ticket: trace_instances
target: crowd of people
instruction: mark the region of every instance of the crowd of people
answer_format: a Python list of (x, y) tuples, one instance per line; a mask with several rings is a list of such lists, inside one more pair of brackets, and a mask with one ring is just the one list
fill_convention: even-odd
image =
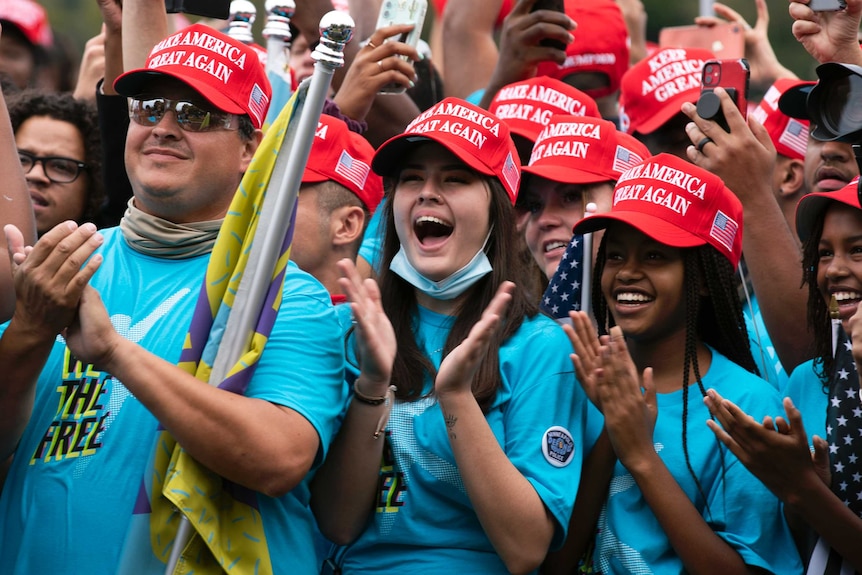
[[(791, 0), (792, 33), (818, 65), (816, 78), (798, 78), (769, 45), (767, 0), (757, 0), (754, 25), (723, 3), (695, 23), (704, 30), (730, 20), (743, 30), (752, 101), (741, 107), (731, 91), (712, 89), (713, 114), (704, 114), (704, 64), (717, 59), (709, 49), (649, 43), (641, 0), (565, 0), (563, 10), (536, 9), (537, 0), (438, 0), (421, 46), (405, 43), (410, 24), (375, 28), (381, 0), (299, 0), (290, 21), (289, 71), (266, 71), (267, 51), (228, 22), (166, 13), (164, 0), (97, 0), (104, 24), (75, 59), (37, 0), (0, 0), (0, 170), (3, 174), (0, 318), (0, 574), (199, 574), (510, 573), (749, 573), (845, 575), (862, 572), (862, 193), (860, 165), (862, 87), (861, 0), (831, 11), (814, 11), (807, 0)], [(350, 13), (356, 29), (330, 84), (284, 229), (274, 229), (280, 246), (249, 334), (234, 331), (242, 305), (255, 299), (245, 280), (266, 264), (275, 185), (300, 119), (317, 108), (281, 96), (308, 88), (319, 53), (321, 18), (334, 9)], [(222, 354), (239, 340), (241, 355)]]

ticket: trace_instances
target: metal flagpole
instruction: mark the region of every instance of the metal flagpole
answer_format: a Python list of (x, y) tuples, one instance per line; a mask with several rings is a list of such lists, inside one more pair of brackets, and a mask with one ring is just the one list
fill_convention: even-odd
[(266, 41), (267, 56), (266, 69), (268, 76), (276, 75), (283, 78), (292, 93), (293, 87), (289, 71), (290, 51), (290, 44), (292, 40), (289, 23), (295, 12), (295, 2), (291, 0), (267, 0), (265, 7), (267, 18), (262, 34)]
[[(237, 298), (238, 304), (229, 318), (218, 349), (209, 381), (210, 385), (217, 385), (226, 378), (229, 371), (237, 362), (249, 344), (272, 278), (273, 271), (280, 254), (285, 232), (291, 221), (302, 177), (310, 152), (314, 136), (335, 69), (344, 65), (343, 49), (353, 36), (354, 22), (348, 14), (332, 10), (320, 20), (320, 42), (311, 56), (316, 62), (303, 109), (300, 114), (295, 138), (289, 151), (285, 174), (277, 188), (273, 208), (266, 211), (272, 216), (267, 225), (260, 224), (252, 246), (252, 254), (257, 253), (252, 270), (246, 269)], [(182, 552), (192, 535), (193, 528), (187, 517), (181, 514), (177, 533), (164, 575), (173, 575)]]
[[(590, 315), (591, 305), (591, 295), (592, 273), (593, 260), (592, 233), (588, 232), (583, 235), (583, 262), (580, 310)], [(597, 205), (590, 201), (585, 208), (584, 217), (588, 217), (594, 214), (597, 210)]]

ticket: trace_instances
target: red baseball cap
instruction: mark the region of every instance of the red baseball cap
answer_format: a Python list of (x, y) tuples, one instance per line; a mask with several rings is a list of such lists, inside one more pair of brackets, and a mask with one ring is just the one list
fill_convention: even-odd
[(568, 16), (577, 22), (577, 29), (573, 31), (574, 40), (567, 45), (565, 62), (561, 65), (554, 62), (541, 62), (537, 68), (537, 74), (545, 75), (562, 80), (573, 74), (589, 72), (597, 72), (606, 76), (608, 80), (607, 88), (586, 91), (591, 97), (598, 98), (615, 93), (620, 87), (620, 82), (629, 65), (630, 40), (625, 20), (617, 3), (612, 0), (565, 0), (565, 10)]
[(681, 111), (682, 104), (686, 102), (697, 103), (701, 89), (701, 72), (704, 62), (714, 57), (710, 51), (699, 49), (664, 48), (630, 68), (622, 78), (620, 98), (620, 116), (621, 128), (628, 133), (648, 134), (656, 130)]
[(402, 134), (392, 137), (380, 146), (372, 161), (372, 170), (383, 176), (391, 176), (397, 173), (408, 150), (414, 144), (430, 140), (441, 144), (471, 168), (480, 173), (498, 178), (506, 190), (513, 204), (517, 196), (521, 168), (518, 154), (506, 123), (487, 111), (458, 98), (448, 97), (419, 115), (410, 123)]
[(302, 178), (302, 183), (314, 183), (331, 180), (343, 185), (357, 196), (373, 214), (383, 196), (382, 178), (369, 169), (375, 150), (365, 138), (350, 130), (343, 120), (325, 114), (320, 117), (308, 160)]
[(817, 221), (822, 218), (823, 213), (831, 202), (839, 202), (858, 209), (862, 209), (859, 202), (858, 186), (859, 175), (841, 189), (835, 191), (819, 192), (812, 192), (803, 196), (796, 205), (796, 223), (797, 233), (801, 241), (805, 242), (809, 237)]
[(45, 48), (53, 45), (53, 34), (44, 8), (39, 4), (30, 0), (1, 0), (0, 5), (0, 21), (7, 22), (19, 29), (31, 44)]
[(502, 88), (494, 97), (487, 110), (507, 123), (511, 133), (535, 142), (543, 128), (548, 124), (552, 116), (559, 114), (582, 116), (600, 117), (597, 105), (593, 99), (585, 93), (561, 81), (545, 76), (538, 76), (527, 80), (510, 84)]
[(161, 75), (171, 76), (189, 85), (220, 110), (235, 114), (247, 114), (256, 128), (260, 128), (266, 115), (271, 98), (271, 87), (257, 53), (254, 49), (204, 24), (196, 23), (169, 36), (155, 46), (148, 57), (144, 68), (129, 71), (117, 78), (113, 87), (122, 95), (132, 97), (140, 95), (150, 80)]
[(751, 114), (756, 119), (765, 127), (778, 153), (784, 156), (797, 159), (804, 159), (807, 147), (809, 123), (807, 120), (792, 118), (781, 111), (778, 106), (779, 100), (784, 93), (798, 86), (808, 85), (810, 82), (788, 79), (779, 79), (774, 82), (767, 91), (760, 102)]
[(629, 141), (624, 143), (617, 137), (619, 133), (612, 122), (597, 118), (556, 115), (541, 133), (534, 146), (529, 165), (523, 168), (524, 172), (540, 176), (553, 181), (580, 184), (616, 181), (624, 170), (641, 163), (649, 154), (644, 145), (638, 142), (635, 148)]
[(662, 152), (622, 174), (615, 187), (611, 212), (593, 215), (578, 222), (574, 227), (574, 233), (586, 233), (606, 228), (612, 221), (619, 221), (630, 225), (657, 241), (666, 245), (682, 248), (710, 244), (736, 266), (742, 251), (743, 212), (741, 202), (724, 184), (719, 177), (676, 156)]

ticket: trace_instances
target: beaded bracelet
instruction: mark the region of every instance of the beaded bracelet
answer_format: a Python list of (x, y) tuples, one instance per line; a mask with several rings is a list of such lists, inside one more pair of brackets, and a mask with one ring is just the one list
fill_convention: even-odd
[(373, 439), (378, 439), (385, 429), (390, 415), (392, 406), (394, 399), (394, 394), (397, 389), (393, 384), (389, 386), (385, 395), (381, 397), (376, 397), (368, 396), (359, 391), (358, 383), (359, 379), (358, 377), (354, 384), (354, 397), (359, 401), (366, 404), (374, 406), (380, 405), (385, 403), (385, 409), (377, 423), (376, 430), (373, 434)]

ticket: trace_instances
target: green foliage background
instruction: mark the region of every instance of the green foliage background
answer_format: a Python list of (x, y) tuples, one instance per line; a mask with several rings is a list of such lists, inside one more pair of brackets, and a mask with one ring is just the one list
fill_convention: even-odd
[[(96, 0), (39, 0), (48, 10), (52, 25), (77, 53), (79, 58), (87, 39), (99, 33), (101, 18)], [(815, 79), (815, 63), (792, 35), (787, 0), (767, 0), (770, 16), (769, 35), (776, 53), (783, 64), (805, 79)], [(656, 42), (660, 28), (668, 26), (691, 24), (699, 9), (698, 0), (643, 0), (648, 16), (648, 39)], [(754, 0), (726, 0), (726, 4), (741, 13), (753, 26), (756, 16)], [(264, 19), (264, 0), (253, 0), (259, 11), (255, 29), (259, 32)], [(429, 20), (434, 17), (429, 9)], [(302, 0), (296, 2), (301, 6)]]

